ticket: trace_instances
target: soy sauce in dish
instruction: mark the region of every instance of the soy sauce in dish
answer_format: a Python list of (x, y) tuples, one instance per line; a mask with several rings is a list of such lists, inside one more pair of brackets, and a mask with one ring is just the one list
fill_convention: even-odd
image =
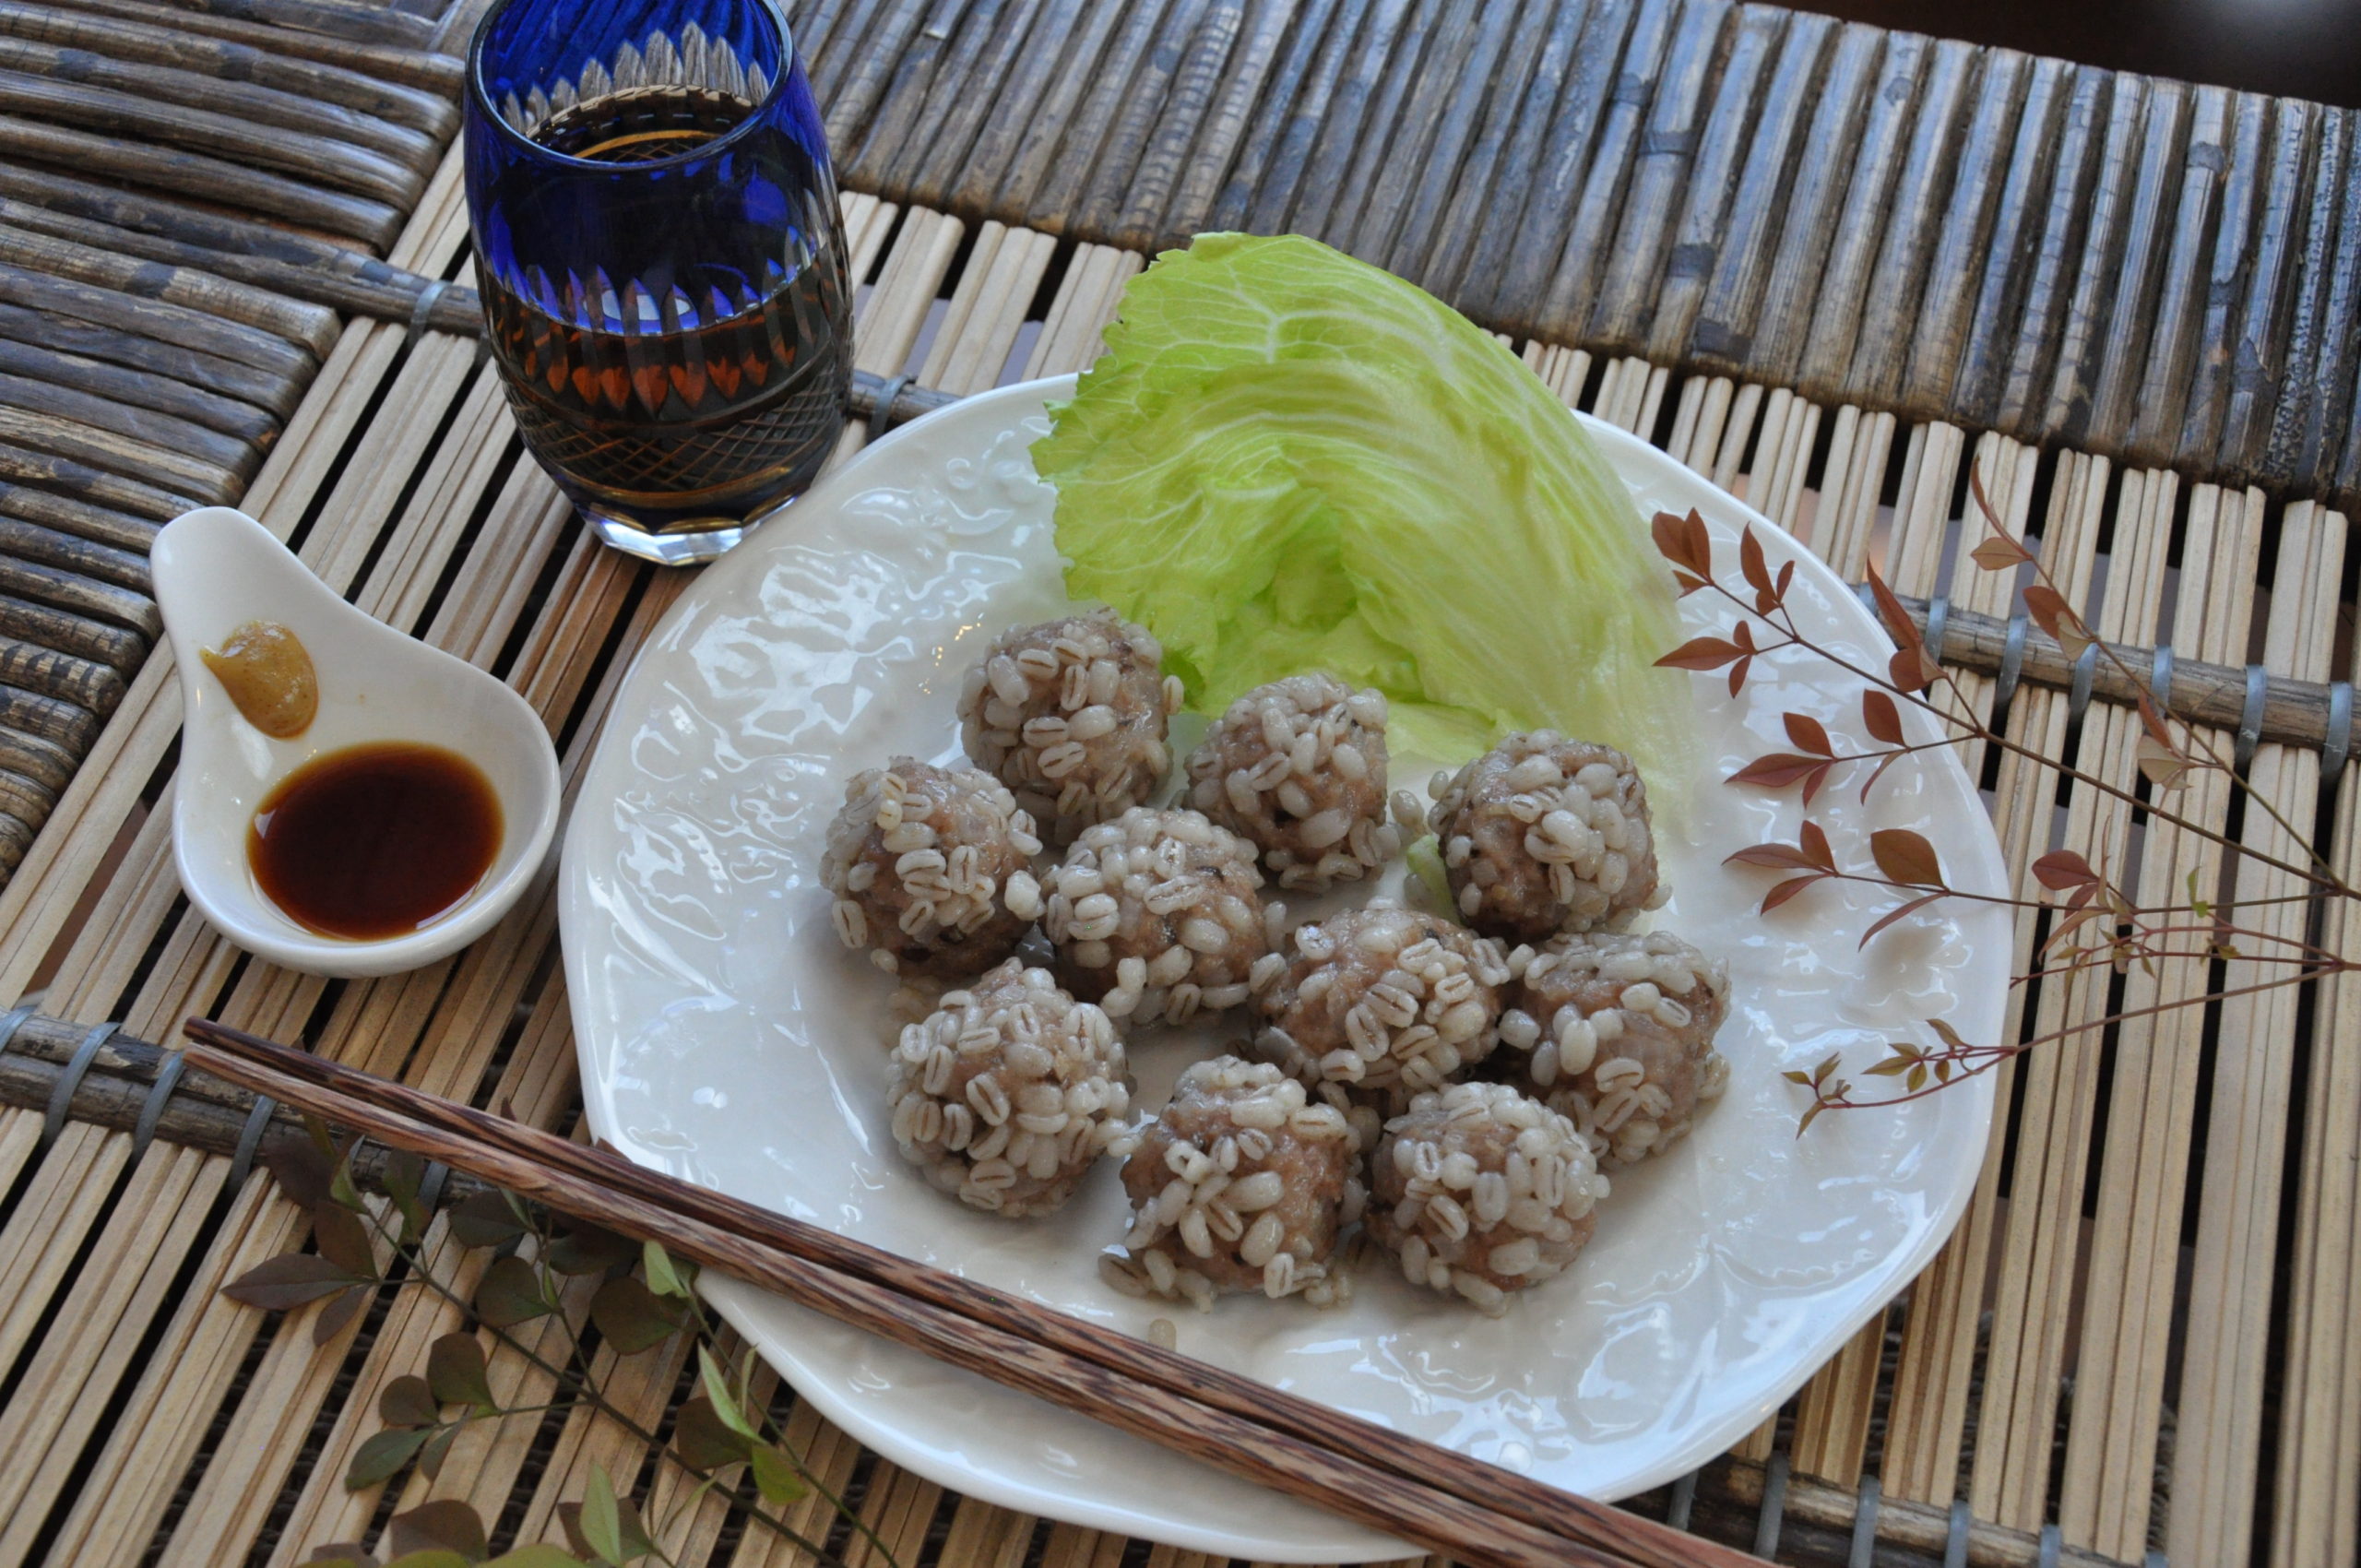
[(248, 860), (260, 889), (283, 913), (320, 935), (372, 941), (407, 934), (433, 922), (471, 894), (496, 855), (504, 834), (499, 799), (481, 769), (464, 757), (440, 747), (407, 742), (377, 742), (329, 752), (301, 766), (270, 791), (254, 815), (248, 837)]

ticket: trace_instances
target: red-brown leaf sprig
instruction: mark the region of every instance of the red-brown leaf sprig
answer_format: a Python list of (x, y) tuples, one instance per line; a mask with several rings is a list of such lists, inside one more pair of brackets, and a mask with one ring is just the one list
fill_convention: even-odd
[[(1988, 727), (1873, 564), (1867, 571), (1871, 599), (1897, 648), (1883, 671), (1866, 669), (1806, 636), (1787, 608), (1794, 562), (1773, 571), (1751, 524), (1739, 531), (1738, 587), (1721, 581), (1709, 529), (1700, 513), (1656, 515), (1651, 532), (1683, 597), (1710, 588), (1738, 612), (1726, 636), (1696, 636), (1657, 661), (1667, 668), (1726, 671), (1731, 695), (1741, 693), (1757, 657), (1794, 646), (1862, 682), (1861, 727), (1870, 743), (1838, 741), (1816, 717), (1791, 711), (1781, 716), (1791, 751), (1773, 752), (1743, 764), (1726, 782), (1775, 790), (1797, 787), (1808, 813), (1835, 768), (1858, 761), (1873, 765), (1859, 787), (1864, 803), (1892, 763), (1917, 751), (1980, 742), (2130, 806), (2130, 819), (2175, 826), (2225, 850), (2221, 886), (2232, 887), (2240, 858), (2291, 874), (2308, 884), (2303, 895), (2249, 900), (2252, 905), (2357, 897), (2262, 794), (2246, 796), (2298, 845), (2307, 864), (2273, 856), (2179, 814), (2164, 802), (2201, 769), (2237, 772), (2194, 726), (2166, 719), (2166, 703), (2079, 614), (2034, 552), (2007, 532), (1973, 468), (1969, 489), (1991, 532), (1969, 552), (1978, 569), (2026, 573), (2021, 598), (2028, 615), (2072, 659), (2095, 647), (2132, 692), (2142, 728), (2135, 753), (2140, 778), (2122, 784), (2044, 754)], [(2033, 1047), (2103, 1031), (2125, 1020), (2308, 980), (2357, 967), (2316, 944), (2236, 921), (2236, 901), (2207, 902), (2192, 883), (2187, 902), (2144, 908), (2080, 850), (2061, 846), (2039, 857), (2028, 870), (2040, 891), (2035, 897), (1975, 894), (1950, 885), (1932, 844), (1908, 829), (1879, 829), (1869, 836), (1873, 873), (1843, 865), (1824, 829), (1806, 817), (1796, 843), (1750, 845), (1727, 861), (1784, 873), (1761, 900), (1766, 914), (1823, 881), (1857, 882), (1891, 889), (1898, 897), (1862, 934), (1863, 944), (1895, 922), (1948, 897), (2006, 906), (2051, 922), (2019, 985), (2104, 968), (2120, 975), (2167, 959), (2264, 964), (2280, 972), (2258, 981), (2070, 1025), (2008, 1045), (1967, 1042), (1941, 1017), (1928, 1020), (1940, 1047), (1894, 1040), (1868, 1075), (1899, 1081), (1895, 1095), (1862, 1100), (1831, 1058), (1786, 1076), (1813, 1091), (1802, 1126), (1824, 1110), (1906, 1102), (1986, 1071)], [(1901, 714), (1914, 705), (1939, 726), (1938, 740), (1909, 742)]]

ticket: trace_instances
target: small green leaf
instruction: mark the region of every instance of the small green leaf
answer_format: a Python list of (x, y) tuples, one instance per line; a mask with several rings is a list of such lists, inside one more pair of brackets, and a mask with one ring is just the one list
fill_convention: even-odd
[(358, 1285), (350, 1288), (323, 1309), (312, 1324), (312, 1337), (314, 1347), (324, 1347), (336, 1337), (366, 1307), (372, 1293), (372, 1286)]
[(488, 1551), (486, 1529), (481, 1517), (470, 1504), (456, 1498), (426, 1502), (410, 1510), (394, 1515), (390, 1522), (391, 1548), (398, 1553), (435, 1550), (454, 1551), (471, 1562), (481, 1560)]
[(638, 1244), (614, 1232), (576, 1220), (571, 1229), (552, 1244), (549, 1253), (550, 1267), (569, 1277), (599, 1274), (635, 1260), (642, 1251)]
[(547, 1314), (555, 1309), (542, 1294), (540, 1276), (529, 1264), (516, 1256), (496, 1258), (478, 1285), (474, 1299), (475, 1308), (485, 1323), (494, 1327), (506, 1327)]
[(504, 1193), (484, 1192), (471, 1195), (451, 1207), (448, 1218), (451, 1235), (465, 1248), (493, 1247), (525, 1234), (527, 1229), (514, 1212)]
[(407, 1150), (393, 1150), (388, 1152), (384, 1168), (383, 1183), (401, 1217), (400, 1235), (405, 1244), (412, 1244), (422, 1235), (428, 1218), (419, 1196), (424, 1175), (424, 1162), (421, 1156)]
[(351, 1213), (358, 1214), (364, 1211), (364, 1204), (357, 1187), (351, 1180), (350, 1170), (350, 1151), (335, 1166), (329, 1185), (328, 1196), (331, 1201)]
[(419, 1460), (420, 1469), (430, 1483), (438, 1479), (449, 1450), (462, 1427), (456, 1424), (438, 1428), (421, 1450)]
[(618, 1562), (628, 1562), (656, 1552), (655, 1544), (646, 1530), (636, 1504), (628, 1494), (617, 1499), (623, 1555)]
[(429, 1433), (413, 1428), (381, 1431), (364, 1442), (355, 1453), (345, 1476), (345, 1485), (349, 1491), (360, 1491), (386, 1480), (401, 1469), (424, 1443)]
[(600, 1560), (600, 1556), (585, 1537), (581, 1526), (582, 1504), (567, 1501), (557, 1505), (556, 1514), (567, 1541), (568, 1549), (576, 1559), (588, 1561)]
[(650, 1240), (642, 1244), (643, 1265), (648, 1288), (658, 1296), (686, 1298), (691, 1292), (665, 1248), (658, 1241)]
[(283, 1141), (273, 1145), (263, 1159), (285, 1196), (307, 1209), (326, 1199), (333, 1170), (333, 1155), (311, 1142), (299, 1143)]
[(222, 1288), (221, 1293), (238, 1301), (270, 1311), (286, 1311), (308, 1301), (330, 1295), (357, 1283), (353, 1276), (326, 1258), (314, 1254), (284, 1253), (262, 1263)]
[(760, 1434), (741, 1410), (730, 1391), (725, 1372), (705, 1344), (699, 1343), (697, 1352), (703, 1387), (719, 1420), (731, 1431), (750, 1439), (758, 1439)]
[(356, 1277), (374, 1278), (379, 1274), (378, 1264), (365, 1227), (355, 1214), (333, 1202), (323, 1202), (313, 1206), (314, 1239), (318, 1252)]
[(387, 1151), (383, 1169), (383, 1184), (387, 1194), (398, 1200), (405, 1197), (416, 1201), (424, 1175), (423, 1158), (411, 1150), (395, 1149)]
[(441, 1549), (433, 1549), (407, 1553), (393, 1559), (386, 1568), (470, 1568), (470, 1560), (457, 1552)]
[(592, 1465), (578, 1523), (584, 1538), (593, 1550), (611, 1563), (620, 1564), (625, 1561), (619, 1505), (613, 1488), (603, 1467)]
[(752, 1446), (749, 1438), (722, 1421), (710, 1399), (699, 1393), (682, 1404), (673, 1428), (673, 1448), (682, 1464), (700, 1474), (747, 1460)]
[(379, 1560), (361, 1544), (353, 1542), (338, 1542), (319, 1545), (313, 1548), (310, 1555), (303, 1560), (303, 1568), (382, 1568)]
[(624, 1276), (604, 1281), (593, 1296), (589, 1309), (591, 1319), (607, 1343), (623, 1356), (642, 1352), (670, 1338), (683, 1324), (653, 1291), (635, 1277)]
[(1905, 1092), (1915, 1094), (1924, 1087), (1928, 1077), (1928, 1069), (1924, 1063), (1916, 1063), (1912, 1065), (1905, 1078), (1904, 1087)]
[(488, 1383), (486, 1359), (481, 1344), (472, 1333), (457, 1332), (439, 1336), (430, 1348), (426, 1377), (435, 1399), (441, 1404), (462, 1404), (489, 1414), (498, 1405)]
[(381, 1420), (388, 1427), (429, 1427), (437, 1424), (440, 1419), (439, 1404), (426, 1378), (406, 1374), (393, 1380), (385, 1386), (379, 1397), (378, 1408)]
[(788, 1455), (773, 1444), (760, 1443), (751, 1449), (751, 1468), (759, 1491), (765, 1501), (775, 1505), (781, 1505), (797, 1501), (807, 1495), (808, 1489)]

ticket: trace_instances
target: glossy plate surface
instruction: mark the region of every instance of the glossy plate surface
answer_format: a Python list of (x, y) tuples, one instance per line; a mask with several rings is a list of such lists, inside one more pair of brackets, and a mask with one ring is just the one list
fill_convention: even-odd
[[(1233, 1298), (1210, 1315), (1125, 1300), (1098, 1283), (1094, 1253), (1122, 1232), (1126, 1210), (1111, 1164), (1061, 1215), (1019, 1224), (968, 1211), (927, 1186), (895, 1151), (884, 1103), (891, 983), (837, 944), (815, 873), (824, 833), (850, 774), (899, 752), (943, 761), (958, 754), (954, 705), (962, 671), (1002, 629), (1063, 612), (1050, 505), (1026, 452), (1071, 378), (1006, 388), (965, 401), (882, 439), (687, 588), (626, 678), (565, 840), (561, 917), (587, 1111), (594, 1130), (641, 1161), (1135, 1334), (1169, 1315), (1184, 1351), (1586, 1494), (1610, 1500), (1662, 1483), (1723, 1450), (1773, 1410), (1931, 1257), (1968, 1199), (1992, 1111), (1988, 1079), (1893, 1111), (1827, 1117), (1798, 1140), (1802, 1092), (1778, 1075), (1838, 1051), (1857, 1075), (1892, 1037), (1936, 1042), (1922, 1020), (1940, 1014), (1970, 1040), (1998, 1033), (2010, 954), (2004, 913), (1980, 905), (1908, 920), (1859, 947), (1884, 901), (1864, 889), (1823, 885), (1765, 918), (1752, 913), (1770, 874), (1720, 864), (1734, 848), (1797, 836), (1797, 802), (1718, 782), (1750, 756), (1786, 748), (1781, 710), (1813, 713), (1836, 735), (1859, 737), (1858, 685), (1793, 652), (1766, 658), (1737, 700), (1718, 675), (1692, 679), (1701, 742), (1685, 835), (1660, 838), (1675, 901), (1655, 919), (1730, 961), (1735, 1007), (1718, 1042), (1733, 1064), (1728, 1094), (1683, 1146), (1616, 1180), (1595, 1241), (1574, 1268), (1489, 1321), (1403, 1283), (1382, 1256), (1365, 1259), (1347, 1309)], [(943, 1484), (1006, 1506), (1233, 1557), (1315, 1562), (1402, 1556), (1399, 1543), (728, 1281), (708, 1286), (720, 1311), (832, 1420), (885, 1456)], [(1798, 562), (1790, 604), (1818, 636), (1881, 669), (1891, 646), (1834, 574), (1747, 507), (1633, 437), (1590, 425), (1643, 511), (1701, 509), (1731, 566), (1738, 528), (1752, 519), (1773, 564)], [(1845, 862), (1865, 864), (1872, 827), (1916, 826), (1937, 845), (1955, 886), (1999, 891), (2004, 868), (1982, 803), (1948, 752), (1927, 752), (1893, 769), (1865, 810), (1842, 772), (1814, 809)], [(1228, 1037), (1200, 1028), (1143, 1032), (1131, 1042), (1145, 1106), (1159, 1106), (1179, 1069)], [(1724, 627), (1703, 593), (1683, 602), (1690, 635)], [(1431, 764), (1396, 762), (1394, 781), (1421, 789)]]

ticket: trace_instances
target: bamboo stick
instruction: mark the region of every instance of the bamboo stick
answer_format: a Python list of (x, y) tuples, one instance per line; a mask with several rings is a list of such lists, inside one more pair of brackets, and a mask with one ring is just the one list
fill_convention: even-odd
[[(1987, 1366), (1977, 1454), (1978, 1497), (1989, 1474), (1997, 1501), (1983, 1515), (2021, 1529), (2037, 1529), (2047, 1516), (2059, 1386), (2066, 1368), (2083, 1242), (2085, 1182), (2103, 1053), (2095, 1035), (2060, 1051), (2038, 1052), (2024, 1063), (2020, 1144), (2002, 1260), (2003, 1281)], [(2153, 636), (2164, 588), (2172, 516), (2149, 505), (2150, 486), (2127, 475), (2116, 515), (2106, 600), (2090, 618), (2103, 636), (2144, 640)], [(2137, 778), (2136, 743), (2142, 731), (2136, 716), (2119, 707), (2095, 710), (2084, 720), (2075, 764), (2104, 778)], [(2128, 858), (2131, 809), (2118, 799), (2078, 787), (2070, 794), (2064, 842), (2093, 847), (2112, 861)], [(2074, 1024), (2095, 1025), (2111, 1012), (2112, 974), (2103, 968), (2043, 987), (2034, 1028), (2045, 1036)]]
[(415, 165), (341, 140), (318, 129), (291, 132), (237, 113), (188, 106), (156, 94), (150, 82), (128, 89), (56, 74), (27, 74), (42, 52), (18, 45), (0, 50), (0, 110), (53, 124), (78, 126), (107, 137), (137, 137), (144, 152), (176, 147), (240, 166), (267, 170), (403, 209), (414, 203), (427, 172)]
[(0, 34), (125, 61), (173, 68), (222, 83), (249, 82), (300, 101), (328, 105), (439, 137), (448, 135), (459, 123), (457, 109), (447, 97), (397, 86), (355, 71), (303, 59), (276, 48), (261, 48), (119, 17), (104, 19), (10, 0), (0, 4)]
[(103, 136), (14, 115), (0, 115), (0, 153), (86, 172), (99, 171), (130, 184), (192, 196), (361, 241), (375, 248), (388, 244), (401, 228), (402, 212), (396, 206), (368, 196), (325, 190), (303, 182), (225, 159), (150, 143), (126, 143)]
[[(221, 117), (251, 133), (258, 125), (332, 139), (407, 170), (430, 171), (440, 148), (433, 137), (322, 100), (217, 74), (185, 69), (181, 63), (144, 63), (28, 39), (11, 26), (8, 8), (0, 5), (0, 67), (26, 76), (133, 96), (144, 102), (160, 101)], [(131, 122), (100, 120), (99, 129), (131, 129)]]
[[(2077, 1373), (2075, 1411), (2068, 1439), (2058, 1518), (2066, 1539), (2121, 1557), (2136, 1556), (2146, 1546), (2181, 1247), (2183, 1205), (2205, 1029), (2202, 1010), (2193, 1008), (2128, 1021), (2118, 1033), (2106, 1144), (2103, 1149)], [(2223, 510), (2201, 493), (2190, 508), (2175, 620), (2174, 648), (2190, 657), (2245, 649), (2258, 528), (2239, 526), (2241, 508), (2217, 531)], [(2152, 822), (2142, 863), (2140, 899), (2157, 906), (2220, 884), (2223, 851), (2187, 830)], [(2202, 994), (2211, 983), (2207, 964), (2181, 959), (2128, 976), (2123, 1005), (2133, 1010)], [(2193, 781), (2179, 810), (2197, 823), (2226, 825), (2231, 798), (2230, 781), (2212, 772)], [(2230, 732), (2200, 731), (2205, 742), (2228, 754)], [(2167, 475), (2152, 477), (2162, 505), (2177, 486)]]
[(308, 382), (299, 374), (255, 368), (220, 356), (39, 307), (30, 308), (0, 301), (0, 341), (102, 362), (247, 404), (269, 416), (263, 422), (273, 428), (294, 412)]
[(291, 55), (436, 93), (447, 101), (456, 98), (464, 76), (464, 61), (452, 55), (371, 41), (356, 41), (231, 14), (208, 14), (214, 8), (179, 7), (140, 0), (50, 0), (62, 8), (117, 19), (143, 23), (167, 30), (231, 41), (265, 52)]
[[(217, 248), (134, 231), (11, 198), (0, 202), (0, 219), (17, 231), (36, 232), (108, 252), (144, 258), (252, 285), (280, 298), (406, 324), (418, 316), (424, 294), (436, 281), (390, 267), (361, 252), (321, 244), (321, 257), (297, 261)], [(450, 288), (426, 302), (421, 324), (433, 329), (475, 336), (481, 334), (481, 303), (472, 291)], [(0, 190), (24, 184), (30, 171), (0, 172)]]
[(1693, 1564), (1742, 1559), (1628, 1516), (1062, 1314), (1025, 1307), (973, 1283), (531, 1128), (198, 1019), (186, 1022), (193, 1065), (576, 1215), (633, 1234), (984, 1375), (1264, 1483), (1283, 1473), (1290, 1490), (1372, 1526), (1420, 1538), (1470, 1563), (1632, 1562)]
[[(2252, 1526), (2262, 1420), (2265, 1355), (2272, 1320), (2282, 1170), (2290, 1102), (2298, 996), (2284, 990), (2224, 1003), (2207, 1136), (2207, 1181), (2201, 1197), (2179, 1415), (2183, 1462), (2177, 1466), (2169, 1540), (2172, 1552), (2187, 1561), (2230, 1561), (2244, 1551)], [(2343, 517), (2300, 503), (2284, 517), (2268, 633), (2268, 662), (2316, 679), (2329, 665), (2345, 532)], [(2264, 745), (2249, 769), (2250, 789), (2290, 822), (2314, 819), (2318, 759), (2302, 751)], [(2236, 873), (2239, 898), (2280, 897), (2297, 890), (2293, 876), (2242, 859)], [(2294, 849), (2284, 830), (2250, 807), (2241, 838), (2283, 859)], [(2307, 910), (2299, 901), (2260, 909), (2248, 918), (2277, 935), (2301, 937)], [(2226, 986), (2250, 983), (2256, 972), (2250, 960), (2230, 962)]]

